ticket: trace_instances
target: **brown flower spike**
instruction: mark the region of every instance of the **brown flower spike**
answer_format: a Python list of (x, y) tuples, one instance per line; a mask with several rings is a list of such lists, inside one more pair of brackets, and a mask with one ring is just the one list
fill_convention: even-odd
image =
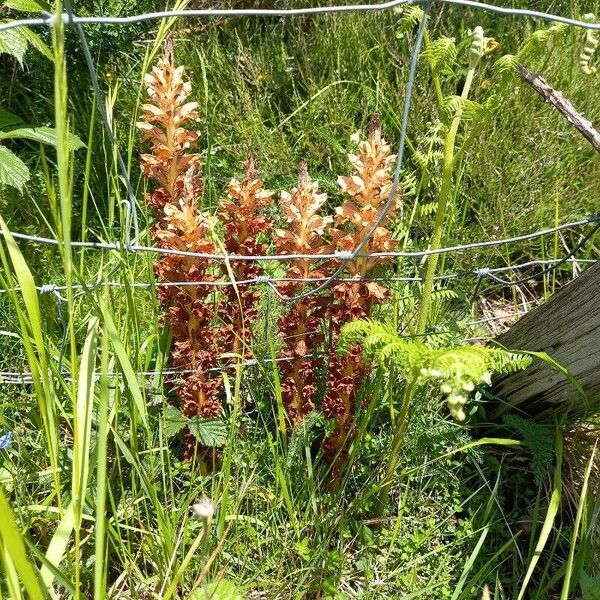
[[(352, 251), (364, 240), (374, 226), (383, 207), (388, 200), (392, 187), (391, 171), (395, 158), (388, 143), (382, 136), (379, 117), (373, 116), (368, 139), (359, 142), (357, 155), (349, 153), (348, 157), (353, 170), (352, 175), (339, 177), (338, 184), (346, 197), (341, 206), (336, 208), (335, 224), (339, 227), (330, 231), (335, 250)], [(344, 460), (346, 446), (355, 434), (354, 412), (356, 396), (366, 370), (358, 347), (353, 347), (344, 357), (339, 357), (333, 348), (329, 351), (327, 388), (323, 403), (323, 410), (326, 417), (335, 419), (335, 428), (333, 433), (323, 444), (324, 451), (331, 459)], [(343, 276), (346, 280), (336, 283), (333, 287), (334, 299), (328, 310), (332, 322), (333, 338), (337, 336), (342, 325), (347, 322), (367, 317), (373, 305), (382, 303), (387, 296), (387, 290), (375, 282), (363, 280), (379, 266), (385, 263), (386, 259), (368, 256), (355, 258), (344, 265)], [(386, 225), (399, 208), (401, 199), (398, 193), (384, 219), (378, 226), (363, 247), (361, 254), (395, 250), (397, 244)]]
[[(258, 241), (258, 235), (268, 233), (271, 227), (271, 221), (260, 213), (271, 204), (273, 192), (265, 189), (262, 182), (256, 175), (253, 155), (249, 152), (245, 165), (245, 173), (241, 182), (233, 178), (229, 184), (226, 198), (219, 202), (219, 214), (225, 229), (225, 249), (229, 254), (244, 256), (262, 255), (267, 253), (267, 245)], [(258, 262), (230, 259), (229, 264), (223, 263), (223, 279), (232, 279), (236, 284), (225, 288), (225, 301), (221, 306), (220, 317), (223, 324), (224, 346), (226, 351), (241, 355), (249, 355), (252, 338), (251, 325), (257, 316), (260, 294), (255, 285), (242, 282), (254, 280), (264, 273)]]
[[(322, 324), (330, 298), (317, 295), (313, 295), (296, 301), (287, 313), (281, 316), (278, 322), (279, 331), (283, 334), (284, 346), (282, 358), (288, 359), (280, 363), (282, 397), (289, 420), (293, 427), (315, 407), (315, 374), (321, 360), (313, 355), (323, 346), (324, 338)], [(318, 214), (327, 198), (326, 194), (318, 194), (318, 183), (309, 179), (306, 162), (302, 162), (299, 171), (298, 185), (291, 193), (281, 192), (281, 208), (289, 228), (276, 230), (276, 247), (279, 254), (302, 254), (318, 256), (331, 250), (323, 240), (333, 220), (331, 217), (323, 217)], [(315, 259), (303, 258), (291, 260), (285, 278), (296, 280), (282, 283), (279, 290), (288, 297), (297, 293), (306, 285), (300, 280), (309, 279), (319, 279), (328, 275), (323, 264), (315, 267)]]
[[(191, 91), (191, 84), (185, 79), (183, 67), (174, 67), (172, 44), (168, 39), (165, 55), (145, 78), (149, 99), (148, 103), (142, 105), (142, 121), (137, 125), (143, 133), (143, 139), (151, 141), (151, 153), (141, 155), (142, 172), (149, 178), (158, 183), (159, 187), (147, 195), (147, 202), (152, 208), (157, 222), (151, 231), (152, 240), (160, 248), (210, 254), (216, 252), (210, 233), (213, 225), (210, 217), (199, 210), (198, 203), (203, 193), (203, 182), (201, 176), (201, 154), (188, 152), (198, 138), (198, 133), (185, 128), (193, 121), (197, 121), (196, 103), (186, 101)], [(222, 382), (220, 377), (209, 378), (209, 369), (217, 365), (219, 333), (214, 326), (213, 303), (209, 301), (214, 289), (201, 283), (214, 279), (210, 273), (211, 261), (201, 258), (166, 254), (154, 264), (156, 277), (160, 283), (185, 282), (180, 286), (159, 286), (158, 297), (165, 310), (165, 317), (172, 334), (171, 365), (174, 369), (188, 371), (175, 388), (185, 415), (189, 418), (196, 416), (214, 418), (220, 415)], [(196, 445), (189, 433), (186, 438), (186, 454), (190, 456)]]

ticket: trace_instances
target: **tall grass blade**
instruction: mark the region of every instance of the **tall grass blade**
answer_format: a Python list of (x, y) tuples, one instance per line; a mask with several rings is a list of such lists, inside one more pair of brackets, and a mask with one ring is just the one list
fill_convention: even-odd
[(14, 516), (14, 514), (1, 488), (0, 490), (0, 542), (2, 545), (3, 555), (8, 558), (14, 567), (14, 571), (19, 575), (27, 593), (32, 600), (42, 600), (44, 597), (36, 571), (26, 556), (25, 545)]
[(587, 500), (587, 495), (591, 473), (596, 453), (597, 445), (595, 445), (587, 465), (585, 473), (577, 510), (574, 526), (571, 536), (569, 553), (567, 562), (565, 568), (565, 576), (561, 593), (560, 600), (568, 600), (571, 584), (571, 577), (572, 577), (576, 546), (582, 519)]
[(557, 429), (555, 442), (556, 454), (556, 464), (554, 476), (553, 489), (546, 515), (535, 549), (534, 554), (531, 559), (524, 579), (518, 595), (517, 600), (521, 600), (525, 597), (525, 593), (541, 554), (548, 540), (552, 530), (555, 518), (557, 514), (560, 502), (562, 490), (562, 437)]
[(53, 598), (60, 597), (52, 592), (52, 587), (56, 574), (56, 572), (65, 555), (75, 524), (74, 502), (72, 501), (68, 506), (52, 538), (45, 555), (48, 564), (43, 564), (40, 570), (40, 576), (45, 587)]

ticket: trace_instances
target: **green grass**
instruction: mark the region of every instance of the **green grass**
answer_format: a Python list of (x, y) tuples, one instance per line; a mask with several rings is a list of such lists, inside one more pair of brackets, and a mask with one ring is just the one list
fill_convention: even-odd
[[(113, 153), (106, 143), (74, 34), (67, 32), (65, 77), (46, 60), (28, 55), (25, 70), (1, 55), (12, 75), (0, 81), (0, 106), (38, 125), (57, 125), (63, 143), (45, 153), (28, 141), (10, 145), (30, 166), (34, 177), (22, 196), (8, 189), (0, 191), (0, 212), (8, 228), (62, 240), (62, 252), (3, 239), (2, 288), (23, 287), (23, 293), (0, 295), (1, 328), (15, 335), (0, 337), (0, 368), (36, 370), (34, 385), (0, 387), (0, 433), (14, 431), (13, 446), (0, 452), (0, 595), (13, 598), (44, 596), (91, 598), (204, 598), (203, 587), (226, 579), (248, 598), (424, 598), (479, 599), (486, 583), (495, 598), (515, 599), (530, 574), (525, 599), (578, 593), (597, 579), (598, 538), (593, 495), (583, 493), (570, 520), (565, 500), (557, 506), (568, 484), (578, 491), (590, 488), (591, 466), (561, 485), (560, 451), (556, 453), (556, 472), (537, 485), (530, 470), (528, 448), (476, 443), (481, 433), (452, 422), (434, 389), (421, 389), (412, 403), (400, 459), (382, 521), (371, 520), (391, 444), (400, 391), (380, 373), (367, 380), (361, 393), (366, 405), (359, 438), (352, 450), (353, 465), (335, 490), (328, 485), (328, 468), (316, 448), (326, 426), (319, 417), (306, 423), (306, 431), (282, 433), (277, 372), (266, 366), (229, 373), (226, 411), (229, 428), (219, 471), (202, 476), (198, 464), (180, 461), (180, 443), (165, 408), (173, 401), (163, 377), (143, 378), (135, 374), (166, 365), (168, 336), (159, 323), (160, 308), (152, 290), (132, 289), (131, 282), (152, 280), (151, 257), (71, 248), (70, 239), (122, 240), (124, 215), (119, 203), (124, 194)], [(204, 27), (199, 21), (176, 23), (177, 60), (188, 68), (200, 106), (207, 208), (213, 208), (251, 146), (268, 188), (291, 189), (301, 157), (337, 204), (335, 175), (346, 172), (349, 137), (379, 111), (388, 137), (397, 138), (411, 37), (396, 38), (397, 16), (384, 14), (245, 21), (226, 18)], [(442, 242), (448, 244), (514, 235), (597, 212), (598, 157), (561, 118), (515, 78), (504, 91), (500, 110), (472, 140), (457, 169), (461, 179), (451, 202)], [(127, 29), (122, 40), (110, 29), (88, 31), (118, 138), (139, 199), (143, 227), (147, 225), (137, 159), (140, 149), (133, 126), (142, 89), (139, 82), (151, 53), (158, 49), (156, 24)], [(407, 170), (417, 170), (418, 195), (406, 199), (404, 217), (415, 216), (404, 246), (422, 249), (430, 240), (433, 219), (421, 207), (437, 200), (440, 165), (419, 172), (415, 154), (431, 136), (427, 124), (439, 115), (425, 66), (422, 60), (409, 128)], [(597, 77), (586, 77), (577, 69), (582, 33), (571, 32), (534, 66), (593, 121), (599, 116), (600, 94)], [(479, 23), (510, 52), (517, 50), (532, 24), (446, 7), (433, 17), (433, 33), (459, 37)], [(561, 255), (578, 240), (578, 231), (565, 236), (443, 259), (439, 268), (448, 271)], [(125, 287), (95, 290), (78, 297), (67, 290), (65, 303), (33, 289), (33, 284), (100, 281), (107, 276)], [(434, 297), (433, 324), (448, 326), (454, 311), (467, 310), (473, 281), (457, 283), (455, 298)], [(419, 303), (419, 292), (399, 285), (392, 303), (381, 310), (381, 316), (397, 315)], [(215, 502), (216, 514), (208, 524), (194, 517), (189, 507), (205, 494)], [(591, 9), (579, 3), (539, 1), (537, 7), (577, 16)], [(556, 276), (528, 287), (538, 297), (571, 277), (568, 267)], [(473, 99), (482, 99), (491, 70), (486, 63), (473, 82)], [(73, 155), (66, 152), (66, 128), (89, 144)], [(512, 300), (510, 293), (489, 285), (480, 294)], [(446, 94), (460, 82), (456, 75), (441, 78)], [(60, 30), (54, 45), (58, 65), (63, 57)], [(581, 256), (598, 257), (595, 239)], [(501, 430), (497, 437), (518, 437), (515, 431)], [(117, 9), (112, 2), (93, 11)]]

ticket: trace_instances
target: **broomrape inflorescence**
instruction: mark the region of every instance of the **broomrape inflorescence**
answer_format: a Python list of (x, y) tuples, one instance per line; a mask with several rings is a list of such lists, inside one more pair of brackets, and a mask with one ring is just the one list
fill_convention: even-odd
[[(333, 338), (336, 339), (343, 324), (353, 320), (368, 317), (373, 305), (382, 303), (387, 298), (387, 289), (375, 282), (363, 280), (378, 267), (385, 263), (387, 259), (369, 256), (371, 253), (392, 251), (398, 246), (386, 225), (400, 207), (401, 195), (397, 194), (382, 222), (372, 231), (383, 207), (390, 197), (393, 185), (391, 173), (395, 158), (388, 143), (382, 135), (379, 117), (373, 116), (368, 139), (359, 141), (357, 154), (347, 155), (353, 170), (352, 176), (338, 177), (338, 184), (346, 197), (341, 206), (336, 208), (335, 224), (339, 227), (331, 230), (332, 242), (335, 250), (352, 251), (364, 242), (360, 256), (346, 262), (343, 269), (344, 280), (333, 285), (333, 301), (328, 308), (332, 323)], [(359, 347), (355, 345), (341, 358), (332, 347), (328, 356), (328, 372), (327, 389), (323, 402), (323, 410), (326, 417), (335, 419), (334, 433), (324, 442), (324, 451), (330, 456), (343, 456), (345, 447), (354, 434), (354, 409), (355, 401), (365, 370)]]
[[(219, 201), (219, 212), (225, 231), (224, 247), (227, 252), (234, 255), (249, 256), (266, 254), (267, 244), (259, 241), (259, 235), (268, 233), (272, 222), (260, 213), (272, 203), (273, 192), (265, 189), (261, 180), (257, 178), (253, 156), (249, 152), (245, 165), (245, 174), (241, 181), (234, 179), (230, 181), (227, 192), (227, 198)], [(255, 285), (246, 283), (239, 283), (225, 288), (225, 299), (218, 314), (223, 324), (224, 346), (228, 351), (240, 355), (249, 353), (252, 333), (251, 324), (257, 317), (260, 293)], [(222, 264), (224, 278), (237, 282), (252, 281), (264, 273), (261, 266), (256, 262), (233, 259)]]
[[(315, 354), (322, 346), (325, 339), (322, 324), (330, 300), (330, 296), (310, 295), (295, 302), (290, 310), (279, 318), (278, 327), (283, 336), (285, 346), (281, 356), (289, 360), (281, 363), (281, 393), (289, 420), (294, 425), (315, 408), (316, 398), (316, 372), (321, 361)], [(281, 192), (281, 208), (289, 228), (276, 230), (276, 245), (278, 253), (289, 254), (317, 255), (329, 252), (330, 247), (324, 240), (333, 220), (331, 217), (323, 217), (319, 213), (327, 198), (326, 194), (318, 192), (318, 183), (309, 178), (306, 162), (302, 162), (299, 169), (298, 185), (291, 193)], [(310, 279), (319, 280), (327, 275), (327, 269), (323, 262), (316, 264), (316, 260), (303, 258), (290, 261), (285, 278), (298, 281), (288, 281), (280, 285), (280, 291), (289, 296), (298, 293), (305, 285), (301, 280)]]
[[(196, 102), (185, 102), (191, 93), (191, 83), (184, 78), (184, 67), (174, 67), (172, 43), (167, 41), (165, 55), (145, 78), (149, 99), (148, 103), (141, 105), (143, 122), (137, 123), (145, 139), (151, 142), (151, 153), (141, 155), (142, 172), (149, 178), (157, 182), (160, 186), (146, 196), (147, 202), (152, 209), (157, 222), (151, 231), (151, 239), (161, 248), (214, 254), (215, 248), (210, 235), (213, 225), (211, 218), (200, 210), (198, 204), (203, 192), (203, 182), (201, 176), (201, 154), (188, 152), (198, 138), (198, 133), (187, 129), (188, 125), (197, 119)], [(175, 388), (184, 414), (189, 418), (196, 416), (214, 418), (220, 414), (221, 378), (208, 376), (208, 369), (217, 365), (219, 331), (215, 328), (213, 305), (207, 301), (213, 289), (205, 285), (160, 286), (157, 297), (165, 308), (165, 318), (172, 334), (171, 365), (174, 369), (190, 371)], [(153, 265), (159, 282), (206, 282), (214, 279), (210, 272), (211, 261), (200, 258), (166, 254)], [(189, 452), (195, 445), (189, 437), (186, 445)]]

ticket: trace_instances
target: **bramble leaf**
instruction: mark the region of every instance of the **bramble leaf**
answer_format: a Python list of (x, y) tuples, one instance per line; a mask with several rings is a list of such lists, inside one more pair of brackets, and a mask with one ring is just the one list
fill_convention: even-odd
[(6, 186), (10, 186), (22, 191), (23, 186), (29, 178), (29, 170), (23, 161), (7, 148), (0, 145), (0, 188)]

